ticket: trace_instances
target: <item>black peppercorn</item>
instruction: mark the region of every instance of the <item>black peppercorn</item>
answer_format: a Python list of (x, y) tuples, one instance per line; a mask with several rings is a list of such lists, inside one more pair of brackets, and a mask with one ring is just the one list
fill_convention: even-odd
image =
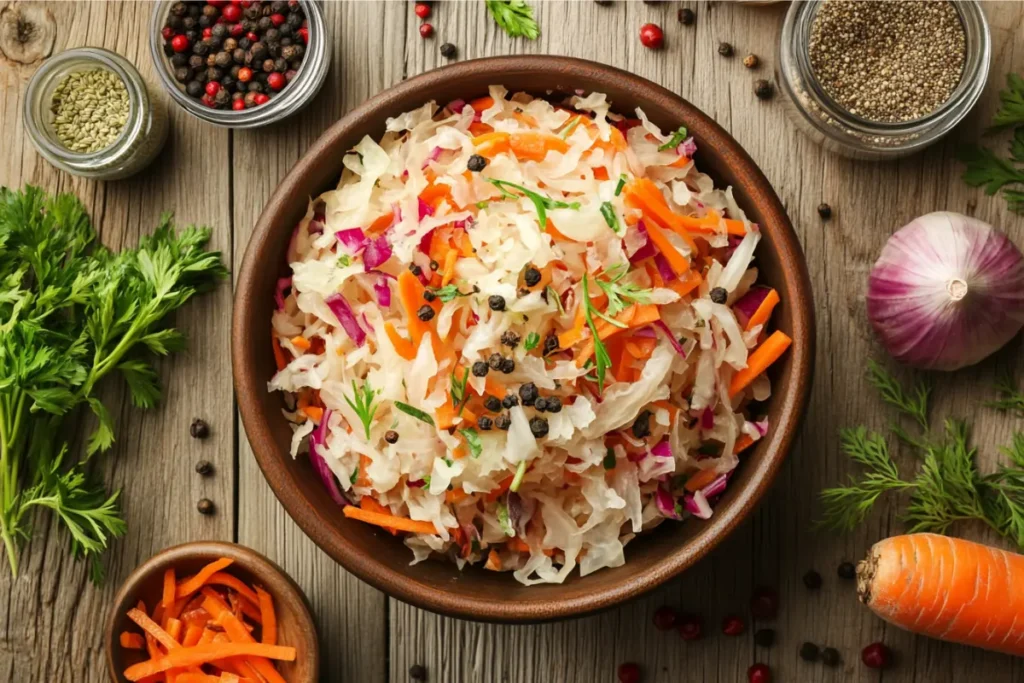
[(549, 427), (547, 419), (540, 417), (534, 417), (529, 422), (530, 429), (535, 438), (541, 438), (547, 435), (549, 430)]
[(288, 2), (285, 0), (274, 0), (271, 4), (271, 8), (273, 13), (283, 13), (288, 6)]
[(188, 433), (194, 438), (205, 438), (210, 435), (210, 426), (203, 421), (197, 418), (188, 426)]
[(502, 404), (501, 400), (494, 396), (488, 396), (485, 400), (484, 404), (486, 409), (491, 412), (499, 412), (502, 408)]
[(194, 18), (198, 18), (200, 16), (202, 9), (200, 4), (192, 4), (188, 6), (187, 11), (189, 15)]
[(726, 42), (720, 42), (718, 48), (718, 54), (725, 57), (729, 57), (733, 56), (734, 52), (733, 47), (730, 43)]
[(510, 374), (515, 371), (516, 366), (515, 361), (511, 358), (507, 358), (502, 361), (500, 369), (501, 372), (505, 374)]
[(826, 203), (820, 203), (817, 209), (819, 215), (822, 219), (827, 220), (832, 217), (832, 209), (830, 205)]
[(543, 412), (547, 410), (548, 404), (548, 400), (543, 397), (537, 397), (534, 402), (534, 408), (539, 412)]
[(832, 647), (824, 647), (821, 652), (821, 660), (824, 665), (831, 667), (835, 667), (841, 663), (841, 657), (839, 651)]
[(480, 416), (477, 421), (477, 427), (483, 431), (487, 431), (491, 429), (493, 425), (491, 418), (484, 416)]
[(768, 648), (773, 646), (775, 641), (775, 630), (768, 628), (763, 628), (755, 631), (754, 638), (755, 644), (760, 647)]
[(714, 303), (723, 304), (728, 300), (728, 293), (726, 289), (722, 287), (714, 287), (709, 294), (710, 298)]
[(540, 271), (533, 267), (526, 268), (524, 275), (524, 280), (527, 286), (532, 287), (538, 284), (541, 279), (541, 275)]
[(511, 424), (511, 420), (510, 416), (506, 413), (502, 413), (495, 418), (495, 426), (500, 430), (506, 431), (510, 428)]
[(488, 302), (489, 308), (493, 311), (505, 311), (506, 303), (504, 297), (497, 295), (492, 295), (488, 298)]
[(227, 68), (231, 66), (233, 59), (230, 53), (225, 51), (217, 53), (215, 57), (215, 62), (216, 66), (223, 68)]
[(500, 370), (503, 359), (500, 353), (493, 353), (488, 357), (487, 362), (491, 369), (496, 370)]
[(532, 405), (537, 400), (539, 393), (535, 383), (531, 382), (527, 382), (519, 387), (518, 393), (520, 398), (522, 399), (523, 405)]
[(245, 63), (246, 54), (245, 50), (240, 47), (235, 49), (232, 53), (232, 59), (236, 65), (241, 65)]
[(215, 506), (211, 499), (203, 498), (198, 501), (197, 505), (197, 509), (200, 514), (207, 515), (212, 515), (215, 511)]
[(207, 81), (218, 81), (222, 78), (224, 74), (224, 70), (218, 67), (210, 67), (206, 70), (207, 76)]
[(282, 47), (293, 44), (292, 43), (291, 37), (293, 33), (293, 28), (289, 24), (285, 23), (277, 28), (281, 37), (280, 40)]
[(394, 430), (389, 430), (384, 433), (384, 438), (387, 443), (392, 444), (397, 443), (399, 438), (399, 434)]
[(243, 37), (238, 39), (238, 47), (244, 49), (242, 50), (247, 50), (251, 48), (252, 42), (248, 37)]
[(216, 53), (211, 52), (206, 56), (205, 64), (209, 67), (216, 66)]
[(200, 41), (193, 44), (192, 50), (195, 55), (204, 56), (208, 54), (210, 50), (210, 46), (204, 41)]
[(185, 83), (191, 80), (193, 73), (191, 69), (187, 67), (181, 67), (176, 69), (175, 68), (174, 77), (178, 82)]
[(774, 87), (770, 81), (763, 79), (758, 79), (754, 85), (754, 91), (757, 98), (764, 100), (770, 99), (774, 93)]
[(821, 588), (822, 584), (822, 577), (818, 572), (812, 569), (806, 572), (803, 577), (803, 582), (806, 588), (810, 590), (816, 590)]
[(811, 662), (817, 661), (819, 657), (820, 651), (816, 644), (809, 642), (804, 642), (800, 647), (799, 652), (799, 656), (806, 661)]
[(162, 46), (162, 50), (165, 56), (169, 58), (175, 53), (169, 41)]
[(247, 108), (255, 107), (255, 98), (257, 93), (253, 92), (249, 92), (244, 95), (243, 100)]
[(264, 33), (263, 39), (270, 43), (275, 41), (279, 41), (281, 37), (280, 31), (276, 28), (270, 28)]
[(255, 31), (256, 27), (255, 20), (260, 17), (260, 6), (250, 6), (243, 11), (243, 15), (248, 21), (244, 22), (245, 29), (248, 31)]
[(422, 268), (418, 265), (412, 263), (409, 267), (410, 272), (414, 275), (418, 277), (422, 274)]
[(238, 47), (238, 41), (234, 38), (230, 37), (225, 39), (223, 43), (223, 47), (224, 51), (230, 53)]
[(219, 16), (220, 10), (215, 6), (209, 4), (205, 4), (202, 9), (202, 15), (215, 19)]
[(203, 29), (210, 28), (214, 24), (215, 20), (206, 15), (202, 15), (197, 18), (197, 23), (198, 27)]
[(502, 407), (506, 409), (510, 409), (518, 405), (519, 405), (519, 398), (513, 394), (507, 394), (502, 400)]
[(852, 580), (856, 578), (856, 569), (853, 563), (847, 561), (840, 564), (837, 569), (837, 573), (839, 577), (845, 580)]
[(213, 464), (206, 460), (201, 460), (196, 463), (195, 468), (196, 473), (205, 476), (209, 475), (213, 473)]
[[(300, 60), (304, 55), (305, 49), (302, 45), (298, 44), (294, 44), (291, 42), (285, 44), (285, 39), (282, 39), (281, 44), (284, 46), (290, 46), (294, 48), (294, 56), (290, 58), (286, 58), (290, 61), (296, 60)], [(283, 56), (283, 46), (282, 48), (282, 57)]]
[(484, 377), (488, 374), (489, 368), (487, 362), (483, 361), (475, 361), (472, 366), (472, 374), (477, 377)]
[(188, 10), (188, 6), (182, 2), (175, 2), (170, 8), (169, 13), (176, 17), (181, 17), (185, 16)]
[(205, 61), (202, 57), (195, 55), (191, 55), (188, 60), (188, 66), (193, 69), (200, 69), (205, 66)]
[(188, 65), (189, 57), (183, 53), (175, 53), (170, 60), (171, 64), (176, 68), (184, 67)]
[(262, 42), (258, 41), (253, 43), (249, 49), (253, 61), (260, 61), (266, 58), (267, 52), (266, 44)]
[(189, 29), (191, 30), (186, 30), (184, 34), (188, 40), (190, 44), (194, 44), (200, 40), (201, 35), (198, 29)]
[(429, 263), (429, 269), (432, 271), (437, 271), (439, 268), (439, 263), (435, 260), (431, 260)]
[(223, 39), (228, 36), (228, 27), (224, 24), (215, 24), (211, 29), (211, 36)]
[(521, 341), (521, 336), (511, 330), (507, 330), (502, 335), (500, 339), (501, 343), (504, 345), (514, 349)]
[(189, 96), (196, 98), (201, 97), (204, 91), (203, 86), (200, 82), (196, 80), (191, 80), (186, 85), (186, 91)]
[(269, 58), (264, 60), (260, 66), (264, 72), (269, 73), (275, 71), (275, 60)]
[(551, 413), (559, 413), (562, 408), (562, 403), (560, 398), (556, 396), (552, 396), (547, 398), (547, 411)]
[(432, 291), (426, 288), (423, 293), (423, 299), (428, 302), (432, 302), (437, 299), (437, 295)]
[(651, 412), (647, 410), (644, 410), (637, 416), (632, 425), (631, 431), (635, 438), (644, 438), (651, 435), (650, 426), (650, 422)]
[(487, 159), (480, 155), (474, 154), (469, 159), (467, 163), (467, 169), (472, 172), (478, 172), (483, 170), (487, 164)]
[(549, 334), (545, 339), (543, 349), (543, 354), (547, 355), (559, 349), (558, 337), (553, 334)]
[(224, 106), (230, 103), (231, 99), (231, 93), (227, 89), (222, 87), (214, 96), (214, 102), (219, 106)]
[(451, 43), (445, 42), (440, 47), (440, 53), (443, 57), (448, 58), (455, 58), (457, 50), (455, 46)]
[(194, 30), (198, 26), (196, 19), (192, 17), (188, 16), (181, 19), (181, 29), (187, 31)]
[(293, 11), (293, 13), (288, 16), (287, 20), (287, 24), (294, 29), (301, 28), (303, 20), (302, 15), (298, 13)]
[(264, 32), (269, 30), (273, 27), (272, 21), (269, 16), (262, 16), (258, 21), (257, 25), (259, 30)]
[(692, 9), (686, 8), (680, 8), (677, 13), (677, 18), (680, 23), (684, 25), (692, 25), (695, 20), (695, 14)]
[(417, 317), (421, 320), (425, 322), (429, 321), (434, 318), (435, 314), (434, 310), (431, 306), (427, 305), (423, 305), (418, 309), (417, 313)]

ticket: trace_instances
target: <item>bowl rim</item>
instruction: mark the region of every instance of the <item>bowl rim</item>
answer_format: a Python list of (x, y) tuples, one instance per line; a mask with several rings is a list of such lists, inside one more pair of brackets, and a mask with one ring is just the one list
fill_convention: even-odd
[(116, 631), (119, 618), (128, 600), (136, 596), (142, 583), (154, 572), (163, 570), (181, 560), (207, 556), (211, 558), (226, 557), (248, 570), (277, 577), (280, 583), (265, 588), (278, 600), (280, 593), (285, 592), (303, 609), (294, 616), (302, 629), (311, 635), (311, 642), (303, 644), (297, 657), (308, 658), (311, 676), (307, 680), (311, 682), (319, 681), (319, 637), (308, 598), (295, 580), (274, 562), (256, 550), (236, 543), (214, 540), (189, 542), (163, 549), (141, 564), (124, 579), (110, 605), (104, 625), (104, 649), (110, 681), (124, 681), (123, 673), (115, 663), (114, 651), (119, 645)]
[[(590, 614), (632, 599), (666, 582), (701, 559), (739, 525), (767, 490), (795, 440), (810, 392), (813, 371), (815, 331), (813, 298), (805, 257), (783, 205), (766, 177), (742, 147), (716, 122), (682, 97), (644, 78), (604, 64), (563, 56), (532, 55), (493, 57), (462, 62), (429, 71), (384, 90), (348, 113), (328, 128), (286, 174), (267, 203), (250, 238), (237, 280), (232, 329), (232, 367), (240, 415), (257, 462), (280, 503), (308, 537), (343, 567), (381, 591), (420, 608), (468, 620), (507, 623), (534, 623)], [(504, 601), (499, 598), (479, 598), (457, 593), (444, 586), (429, 584), (383, 565), (370, 554), (344, 544), (328, 523), (328, 511), (318, 509), (304, 497), (286, 461), (290, 456), (277, 453), (269, 425), (261, 416), (257, 392), (266, 392), (266, 382), (253, 371), (260, 363), (249, 340), (263, 332), (252, 330), (244, 311), (261, 276), (255, 262), (264, 242), (280, 227), (275, 208), (292, 193), (301, 191), (319, 156), (350, 135), (349, 131), (411, 96), (430, 92), (435, 84), (487, 72), (497, 84), (512, 73), (535, 73), (539, 70), (572, 73), (598, 92), (602, 84), (627, 81), (635, 99), (677, 113), (693, 132), (729, 158), (729, 165), (745, 182), (739, 183), (756, 202), (772, 235), (778, 260), (798, 267), (782, 269), (782, 278), (798, 300), (792, 302), (791, 391), (778, 398), (778, 422), (767, 438), (765, 457), (744, 466), (755, 468), (746, 487), (736, 491), (729, 507), (705, 522), (684, 547), (661, 558), (615, 586), (590, 592), (584, 596), (540, 601)]]

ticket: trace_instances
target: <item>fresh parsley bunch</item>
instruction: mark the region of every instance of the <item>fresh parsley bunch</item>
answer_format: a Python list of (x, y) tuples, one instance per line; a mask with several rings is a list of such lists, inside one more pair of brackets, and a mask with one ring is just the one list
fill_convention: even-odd
[(534, 41), (539, 35), (539, 27), (533, 16), (533, 9), (523, 0), (486, 0), (485, 4), (494, 21), (511, 37), (524, 37)]
[[(976, 449), (971, 445), (967, 425), (962, 421), (946, 420), (942, 434), (930, 434), (927, 415), (929, 394), (928, 387), (919, 384), (908, 391), (885, 369), (871, 361), (867, 378), (881, 394), (883, 400), (915, 423), (917, 434), (912, 434), (897, 423), (892, 429), (897, 437), (912, 448), (919, 457), (920, 467), (910, 476), (903, 476), (891, 456), (884, 436), (861, 427), (841, 430), (841, 445), (844, 452), (865, 470), (859, 478), (853, 477), (844, 485), (822, 491), (821, 497), (824, 508), (823, 525), (840, 530), (851, 530), (865, 519), (879, 498), (887, 493), (901, 493), (908, 497), (902, 516), (912, 532), (929, 531), (944, 534), (955, 521), (980, 520), (1024, 549), (1024, 433), (1016, 433), (1011, 444), (1001, 450), (1009, 461), (991, 474), (983, 475), (976, 465)], [(1000, 386), (1001, 398), (990, 405), (1007, 410), (1020, 410), (1024, 399), (1009, 383)]]
[[(115, 440), (113, 418), (95, 393), (98, 382), (111, 373), (118, 375), (127, 383), (135, 406), (148, 409), (157, 403), (162, 392), (151, 358), (183, 349), (184, 335), (162, 324), (167, 316), (197, 293), (208, 290), (227, 273), (218, 252), (205, 251), (210, 230), (190, 227), (177, 234), (167, 213), (151, 236), (142, 238), (137, 248), (114, 253), (101, 246), (83, 205), (73, 194), (47, 196), (40, 188), (29, 186), (19, 192), (0, 187), (0, 534), (14, 575), (17, 570), (17, 543), (29, 537), (31, 512), (38, 507), (49, 509), (70, 533), (73, 556), (90, 559), (93, 581), (103, 580), (98, 557), (112, 539), (126, 530), (117, 505), (119, 492), (109, 493), (87, 465), (90, 456), (109, 449)], [(64, 418), (82, 405), (94, 414), (98, 423), (81, 456), (73, 455), (61, 437)]]
[(967, 165), (962, 177), (965, 183), (974, 187), (984, 186), (986, 194), (994, 195), (1002, 189), (1003, 195), (1009, 209), (1016, 213), (1024, 213), (1024, 189), (1011, 189), (1016, 185), (1024, 185), (1024, 78), (1014, 74), (1007, 74), (1007, 89), (1000, 91), (1001, 106), (994, 116), (991, 131), (996, 131), (1011, 127), (1016, 127), (1009, 145), (1009, 158), (1002, 157), (987, 147), (976, 145), (965, 146), (960, 152), (960, 158)]

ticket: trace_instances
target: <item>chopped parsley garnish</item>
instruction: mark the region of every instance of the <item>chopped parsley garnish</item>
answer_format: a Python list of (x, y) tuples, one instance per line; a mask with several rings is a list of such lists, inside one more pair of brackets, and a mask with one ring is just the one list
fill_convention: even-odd
[(613, 449), (609, 447), (606, 452), (603, 462), (604, 469), (609, 470), (614, 469), (616, 465), (616, 457)]
[(355, 485), (359, 475), (359, 466), (357, 465), (353, 471), (351, 475), (349, 480), (351, 485)]
[(533, 15), (533, 8), (526, 4), (525, 0), (486, 0), (486, 7), (498, 26), (504, 30), (511, 37), (524, 37), (530, 40), (534, 40), (540, 35), (539, 27)]
[(564, 316), (565, 312), (564, 308), (562, 304), (561, 298), (551, 285), (546, 286), (546, 293), (547, 291), (549, 301), (553, 299), (560, 314)]
[(423, 411), (403, 402), (398, 401), (394, 401), (395, 407), (402, 412), (433, 427), (436, 426), (432, 417)]
[(464, 437), (469, 448), (470, 449), (471, 457), (478, 458), (482, 452), (482, 444), (479, 436), (475, 429), (468, 428), (459, 430), (459, 433)]
[(512, 526), (509, 517), (508, 509), (506, 505), (502, 503), (499, 503), (496, 510), (496, 516), (500, 526), (505, 535), (509, 537), (515, 537), (515, 530)]
[(347, 254), (343, 254), (339, 256), (337, 263), (339, 265), (342, 267), (347, 267), (352, 263), (350, 258)]
[(620, 176), (614, 192), (614, 196), (619, 197), (627, 181), (627, 176), (623, 172)]
[(551, 209), (560, 208), (579, 210), (580, 202), (566, 202), (548, 197), (517, 184), (493, 178), (484, 178), (502, 192), (502, 197), (506, 199), (517, 199), (521, 197), (511, 192), (506, 188), (518, 190), (534, 204), (542, 230), (546, 229), (547, 219), (547, 210)]
[(355, 380), (352, 380), (353, 398), (345, 397), (345, 401), (357, 415), (363, 425), (366, 438), (370, 439), (370, 427), (378, 406), (374, 404), (374, 399), (378, 392), (372, 389), (370, 385), (369, 380), (365, 381), (363, 387), (359, 388), (356, 384)]
[(431, 477), (432, 476), (428, 475), (423, 477), (422, 481), (424, 482), (424, 487), (428, 488), (429, 489), (431, 481)]
[(517, 492), (521, 484), (524, 477), (527, 465), (526, 461), (522, 460), (519, 464), (515, 475), (510, 485), (509, 490), (513, 492)]
[[(653, 290), (643, 289), (634, 283), (622, 281), (628, 271), (628, 264), (619, 264), (607, 270), (604, 274), (610, 279), (606, 280), (594, 278), (597, 284), (608, 298), (607, 316), (616, 316), (630, 304), (648, 304)], [(623, 326), (620, 322), (608, 320), (613, 324)], [(604, 314), (599, 315), (603, 318), (608, 319)]]
[(580, 123), (581, 117), (578, 115), (572, 119), (572, 120), (559, 134), (559, 138), (565, 139), (571, 134)]
[(667, 142), (664, 143), (658, 147), (658, 151), (667, 151), (678, 147), (688, 137), (688, 132), (685, 126), (683, 126), (676, 130)]
[(530, 332), (525, 339), (524, 344), (524, 350), (529, 351), (533, 349), (538, 345), (540, 341), (540, 335), (536, 332)]
[(606, 348), (599, 336), (592, 314), (595, 310), (590, 301), (588, 283), (589, 278), (585, 273), (582, 282), (583, 300), (580, 304), (584, 306), (585, 319), (592, 335), (594, 346), (595, 367), (599, 393), (603, 393), (603, 387), (607, 369), (611, 367), (611, 361)]
[(478, 210), (482, 210), (488, 207), (489, 203), (490, 202), (484, 201), (480, 201), (475, 203), (475, 205)]
[(452, 371), (450, 379), (450, 393), (453, 405), (459, 409), (459, 415), (462, 411), (467, 397), (466, 392), (466, 386), (470, 372), (469, 368), (465, 368), (463, 376), (461, 380), (457, 377), (456, 369)]
[(431, 287), (427, 288), (443, 303), (448, 303), (456, 298), (469, 296), (469, 293), (461, 292), (456, 284), (450, 284), (439, 288)]
[(610, 202), (606, 201), (601, 204), (600, 209), (602, 216), (610, 229), (617, 234), (621, 231), (621, 226), (614, 208)]

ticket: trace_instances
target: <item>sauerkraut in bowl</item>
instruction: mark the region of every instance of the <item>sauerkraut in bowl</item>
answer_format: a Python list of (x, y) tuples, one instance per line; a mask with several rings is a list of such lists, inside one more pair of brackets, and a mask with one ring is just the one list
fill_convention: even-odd
[(758, 407), (772, 391), (764, 371), (788, 349), (790, 337), (766, 329), (779, 296), (759, 283), (754, 258), (760, 235), (725, 188), (717, 188), (692, 162), (696, 146), (683, 127), (662, 132), (639, 110), (621, 117), (600, 92), (552, 102), (492, 85), (489, 96), (469, 102), (430, 103), (389, 120), (382, 140), (365, 137), (346, 155), (338, 188), (312, 199), (287, 248), (291, 275), (278, 282), (272, 334), (278, 370), (268, 389), (285, 392), (294, 457), (308, 457), (343, 515), (401, 535), (415, 563), (436, 555), (513, 574), (522, 584), (559, 583), (578, 567), (581, 575), (626, 563), (624, 547), (635, 535), (689, 516), (709, 519), (744, 451), (771, 429)]

